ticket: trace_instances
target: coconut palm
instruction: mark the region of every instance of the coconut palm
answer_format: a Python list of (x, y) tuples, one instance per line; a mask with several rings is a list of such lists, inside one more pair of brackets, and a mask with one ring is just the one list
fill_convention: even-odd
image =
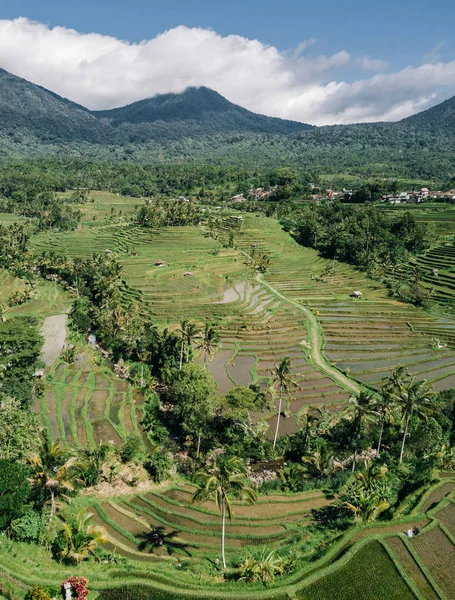
[(394, 422), (393, 410), (395, 403), (394, 399), (392, 395), (386, 392), (385, 392), (375, 401), (375, 409), (379, 416), (380, 420), (380, 430), (377, 451), (377, 455), (379, 458), (380, 454), (381, 446), (384, 427), (386, 423), (391, 424)]
[(73, 483), (75, 479), (77, 470), (81, 465), (76, 462), (77, 458), (71, 455), (59, 446), (59, 439), (54, 443), (46, 438), (38, 453), (35, 454), (30, 457), (30, 463), (34, 472), (29, 480), (32, 485), (42, 491), (46, 502), (46, 497), (49, 496), (51, 505), (51, 510), (50, 517), (52, 518), (56, 512), (56, 497), (60, 496), (65, 499), (70, 500), (66, 492), (74, 490)]
[(365, 421), (371, 420), (373, 417), (378, 415), (374, 405), (374, 395), (361, 391), (358, 396), (352, 396), (349, 400), (349, 409), (352, 414), (352, 420), (354, 429), (355, 445), (352, 467), (352, 472), (356, 471), (355, 470), (358, 451), (358, 444), (360, 437), (362, 425)]
[(245, 499), (252, 504), (257, 500), (257, 495), (255, 491), (249, 487), (248, 481), (246, 475), (247, 470), (244, 462), (240, 458), (234, 457), (227, 459), (221, 457), (214, 465), (196, 473), (193, 478), (194, 482), (199, 485), (199, 489), (192, 496), (191, 503), (209, 499), (213, 499), (221, 513), (222, 525), (222, 539), (221, 544), (223, 568), (226, 569), (225, 550), (225, 526), (226, 514), (231, 522), (234, 516), (229, 496), (232, 492)]
[(186, 340), (187, 334), (187, 329), (189, 322), (185, 319), (180, 321), (180, 328), (178, 329), (177, 330), (181, 337), (181, 344), (180, 355), (179, 370), (181, 370), (182, 369), (183, 359), (184, 348)]
[(201, 337), (201, 343), (196, 347), (204, 352), (204, 368), (207, 368), (207, 363), (208, 357), (212, 355), (220, 340), (219, 332), (214, 324), (210, 324), (207, 320), (205, 324), (204, 330)]
[(297, 425), (300, 431), (304, 431), (303, 449), (306, 450), (308, 446), (308, 442), (314, 433), (313, 432), (317, 430), (320, 423), (323, 417), (323, 413), (321, 409), (313, 406), (309, 406), (298, 414)]
[(326, 442), (323, 438), (319, 438), (316, 443), (315, 451), (306, 453), (302, 458), (303, 468), (301, 473), (304, 478), (308, 478), (312, 477), (323, 478), (331, 476), (340, 467), (335, 464), (335, 456)]
[(436, 394), (425, 380), (416, 381), (414, 376), (407, 385), (401, 389), (397, 399), (397, 403), (401, 409), (401, 425), (404, 429), (403, 437), (401, 447), (399, 462), (402, 463), (406, 439), (408, 433), (410, 421), (413, 415), (426, 419), (428, 415), (436, 409), (433, 403)]
[(272, 384), (274, 387), (279, 389), (279, 402), (276, 427), (274, 438), (273, 447), (275, 450), (279, 429), (280, 420), (282, 409), (283, 394), (289, 395), (291, 388), (297, 386), (296, 382), (291, 377), (291, 361), (289, 356), (282, 359), (279, 365), (276, 365), (273, 373)]
[(104, 527), (94, 525), (90, 522), (93, 516), (93, 513), (86, 513), (84, 509), (80, 509), (78, 513), (75, 521), (65, 520), (63, 524), (62, 533), (65, 543), (65, 547), (62, 553), (62, 557), (78, 564), (84, 560), (89, 554), (93, 554), (97, 546), (107, 542), (107, 534)]
[(193, 342), (200, 337), (200, 330), (194, 322), (188, 322), (186, 329), (186, 363), (190, 362), (189, 361), (189, 353)]

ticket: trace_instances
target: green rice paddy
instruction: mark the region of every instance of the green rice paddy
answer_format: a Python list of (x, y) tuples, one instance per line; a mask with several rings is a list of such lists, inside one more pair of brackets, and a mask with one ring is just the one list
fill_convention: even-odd
[[(198, 563), (208, 555), (214, 565), (219, 557), (220, 517), (212, 503), (190, 505), (189, 499), (193, 490), (192, 486), (162, 487), (145, 493), (94, 500), (88, 497), (77, 501), (95, 513), (95, 521), (107, 528), (109, 549), (123, 555), (126, 561), (122, 564), (103, 564), (93, 563), (84, 565), (84, 575), (89, 578), (91, 588), (109, 600), (162, 598), (171, 599), (214, 599), (327, 600), (360, 600), (417, 599), (432, 600), (453, 598), (455, 591), (453, 568), (455, 557), (455, 481), (451, 478), (444, 478), (429, 489), (415, 509), (406, 518), (389, 523), (359, 526), (349, 531), (318, 560), (305, 564), (294, 572), (277, 580), (274, 585), (251, 584), (247, 587), (228, 581), (219, 586), (214, 578), (197, 579)], [(262, 548), (284, 550), (295, 534), (303, 538), (311, 520), (311, 509), (334, 501), (317, 492), (307, 492), (294, 495), (277, 495), (261, 498), (254, 507), (234, 501), (235, 522), (227, 524), (227, 556)], [(14, 554), (9, 543), (0, 544), (0, 590), (5, 593), (12, 590), (21, 598), (32, 582), (51, 585), (68, 577), (71, 568), (51, 561), (43, 549), (34, 546), (34, 555), (30, 555), (28, 544), (14, 543)], [(416, 524), (421, 528), (420, 534), (410, 539), (404, 533)]]
[[(52, 249), (73, 257), (86, 256), (112, 250), (123, 267), (125, 298), (140, 300), (144, 310), (161, 326), (176, 327), (181, 319), (190, 319), (202, 324), (207, 318), (218, 322), (222, 336), (221, 344), (209, 367), (223, 393), (238, 384), (260, 383), (265, 389), (270, 382), (273, 368), (285, 356), (291, 356), (294, 377), (299, 386), (288, 400), (287, 418), (282, 421), (282, 434), (295, 432), (297, 415), (308, 405), (342, 405), (352, 392), (341, 373), (366, 386), (379, 387), (382, 378), (390, 374), (397, 365), (404, 364), (419, 378), (430, 380), (438, 391), (455, 386), (455, 319), (431, 314), (389, 298), (384, 287), (350, 266), (321, 258), (314, 250), (301, 247), (282, 229), (276, 220), (248, 213), (234, 213), (243, 217), (243, 224), (235, 232), (235, 248), (225, 247), (230, 224), (227, 212), (215, 239), (208, 236), (203, 226), (168, 227), (158, 231), (145, 229), (131, 224), (87, 225), (74, 232), (39, 234), (31, 241), (36, 252)], [(418, 260), (439, 267), (438, 282), (447, 290), (455, 277), (451, 263), (454, 248), (444, 247), (438, 256), (437, 248)], [(327, 369), (313, 360), (308, 319), (304, 310), (310, 310), (318, 320)], [(245, 263), (245, 257), (254, 250), (270, 252), (272, 261), (262, 283)], [(117, 202), (129, 207), (138, 200), (99, 194), (94, 206)], [(355, 289), (363, 292), (362, 300), (349, 297)], [(276, 416), (266, 416), (272, 430)], [(439, 340), (440, 350), (435, 347), (434, 339)], [(155, 266), (161, 260), (164, 266)]]

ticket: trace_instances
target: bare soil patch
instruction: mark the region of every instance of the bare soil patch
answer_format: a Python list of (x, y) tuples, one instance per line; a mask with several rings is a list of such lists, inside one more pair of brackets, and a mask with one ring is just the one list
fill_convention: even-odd
[(68, 318), (68, 314), (63, 314), (61, 315), (56, 315), (45, 318), (41, 327), (40, 332), (44, 339), (44, 343), (42, 349), (41, 358), (47, 367), (49, 367), (53, 365), (65, 347), (67, 332), (66, 326)]

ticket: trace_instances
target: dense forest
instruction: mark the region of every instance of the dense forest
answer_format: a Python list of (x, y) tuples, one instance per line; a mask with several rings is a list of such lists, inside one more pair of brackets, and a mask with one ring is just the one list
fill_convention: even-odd
[(308, 170), (315, 169), (332, 173), (355, 173), (367, 176), (448, 179), (454, 176), (454, 138), (453, 99), (420, 114), (396, 123), (377, 123), (324, 127), (316, 127), (255, 114), (231, 103), (214, 91), (203, 88), (191, 88), (181, 94), (168, 94), (109, 111), (92, 112), (40, 87), (0, 70), (0, 160), (6, 161), (19, 157), (83, 157), (88, 160), (133, 161), (160, 163), (191, 162), (253, 166), (260, 165), (272, 167), (291, 165)]

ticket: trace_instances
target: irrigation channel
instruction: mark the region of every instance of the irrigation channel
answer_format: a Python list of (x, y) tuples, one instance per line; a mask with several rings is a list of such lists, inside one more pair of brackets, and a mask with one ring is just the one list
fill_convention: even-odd
[(275, 296), (294, 306), (305, 315), (308, 325), (311, 347), (311, 353), (308, 357), (309, 362), (313, 363), (325, 373), (329, 377), (334, 380), (342, 387), (355, 394), (359, 394), (363, 388), (331, 365), (328, 362), (323, 353), (320, 327), (316, 317), (311, 310), (298, 302), (289, 298), (269, 283), (263, 279), (261, 274), (257, 274), (255, 278), (258, 282), (269, 290)]

